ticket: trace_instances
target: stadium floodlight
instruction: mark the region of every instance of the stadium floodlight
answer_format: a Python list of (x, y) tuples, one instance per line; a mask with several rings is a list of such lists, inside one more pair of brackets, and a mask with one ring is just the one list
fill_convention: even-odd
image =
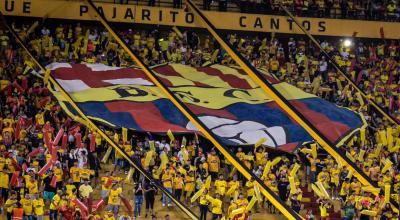
[(346, 47), (350, 47), (352, 45), (352, 41), (349, 39), (345, 39), (343, 43), (344, 46)]

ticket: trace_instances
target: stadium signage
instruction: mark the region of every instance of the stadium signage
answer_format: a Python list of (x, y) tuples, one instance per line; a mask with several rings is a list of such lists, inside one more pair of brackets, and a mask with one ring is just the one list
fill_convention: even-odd
[[(96, 3), (99, 10), (110, 21), (117, 22), (147, 24), (172, 26), (193, 27), (204, 27), (199, 18), (189, 11), (178, 9), (158, 7), (151, 7), (136, 5), (125, 5), (106, 3)], [(88, 5), (81, 1), (63, 0), (0, 0), (0, 10), (7, 15), (33, 17), (43, 17), (63, 19), (96, 20), (95, 16)], [(383, 30), (385, 38), (396, 39), (400, 38), (400, 29), (398, 23), (392, 22), (382, 22), (351, 20), (328, 19), (312, 18), (298, 18), (303, 27), (315, 35), (336, 36), (341, 36), (341, 37), (357, 35), (357, 37), (380, 38)], [(295, 34), (301, 34), (301, 31), (292, 20), (284, 16), (261, 15), (227, 12), (205, 11), (205, 14), (217, 28), (227, 30), (267, 32), (271, 32)]]

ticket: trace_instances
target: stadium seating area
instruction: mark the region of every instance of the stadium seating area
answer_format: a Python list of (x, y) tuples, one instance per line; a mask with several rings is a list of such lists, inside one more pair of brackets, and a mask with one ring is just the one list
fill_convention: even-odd
[[(279, 5), (281, 3), (290, 11), (299, 16), (308, 17), (330, 18), (349, 19), (371, 20), (398, 21), (400, 17), (399, 13), (400, 9), (398, 1), (392, 0), (374, 0), (370, 1), (354, 0), (256, 0), (252, 1), (240, 0), (221, 0), (217, 1), (203, 0), (195, 0), (196, 4), (205, 10), (238, 11), (248, 13), (250, 13), (285, 15), (285, 14)], [(171, 1), (155, 0), (151, 0), (147, 1), (143, 0), (97, 0), (103, 2), (110, 2), (124, 4), (129, 4), (157, 6), (167, 7), (182, 8), (183, 4), (180, 0)]]
[[(61, 216), (65, 219), (133, 219), (132, 212), (134, 217), (165, 218), (154, 211), (153, 204), (161, 203), (164, 209), (174, 206), (169, 199), (159, 193), (152, 182), (148, 181), (138, 172), (133, 171), (125, 159), (85, 125), (75, 122), (65, 114), (37, 73), (38, 67), (3, 26), (0, 30), (0, 106), (1, 110), (0, 171), (0, 203), (2, 213), (9, 219), (15, 219), (22, 212), (26, 219), (43, 219), (45, 215), (54, 220)], [(384, 192), (387, 185), (391, 186), (391, 198), (399, 203), (400, 175), (398, 165), (398, 155), (400, 143), (400, 129), (376, 112), (345, 79), (315, 45), (301, 37), (291, 37), (275, 34), (249, 36), (237, 34), (226, 34), (226, 39), (248, 60), (256, 67), (272, 74), (279, 79), (340, 106), (351, 109), (365, 116), (368, 126), (340, 148)], [(264, 213), (279, 214), (272, 204), (264, 199), (256, 204), (252, 210), (232, 216), (232, 211), (242, 207), (246, 207), (256, 193), (254, 180), (247, 181), (205, 139), (187, 134), (187, 144), (181, 148), (183, 135), (176, 133), (173, 141), (171, 137), (129, 131), (127, 139), (122, 129), (113, 129), (102, 125), (108, 136), (120, 144), (131, 158), (141, 164), (147, 171), (179, 200), (192, 208), (199, 216), (209, 213), (216, 219), (255, 219)], [(231, 151), (247, 166), (283, 201), (307, 219), (329, 219), (369, 219), (372, 212), (376, 219), (398, 219), (398, 213), (387, 203), (384, 194), (374, 196), (374, 189), (364, 187), (352, 174), (348, 168), (330, 156), (321, 147), (317, 146), (317, 157), (309, 152), (316, 145), (306, 144), (291, 154), (276, 151), (267, 146), (238, 148)], [(400, 120), (399, 74), (400, 66), (400, 41), (374, 40), (355, 40), (348, 45), (343, 38), (320, 39), (322, 48), (327, 51), (344, 72), (373, 100), (396, 120)], [(43, 65), (59, 62), (95, 64), (100, 63), (116, 67), (128, 67), (135, 64), (128, 55), (106, 30), (88, 25), (42, 25), (31, 31), (31, 23), (15, 22), (12, 26), (38, 61)], [(211, 36), (203, 32), (171, 30), (137, 30), (125, 29), (119, 32), (125, 42), (150, 66), (167, 63), (177, 63), (198, 67), (216, 63), (231, 66), (236, 64)], [(321, 17), (399, 20), (398, 7), (394, 2), (373, 1), (369, 4), (359, 1), (346, 1), (346, 6), (338, 1), (317, 1), (305, 8), (304, 1), (285, 1), (286, 5), (299, 15), (307, 16), (316, 14)], [(46, 136), (53, 141), (62, 127), (67, 132), (60, 142), (63, 148), (53, 153)], [(257, 14), (260, 2), (241, 2), (241, 9)], [(328, 196), (321, 196), (313, 190), (313, 182), (324, 187)], [(193, 195), (202, 189), (202, 194), (195, 202), (190, 201)], [(278, 7), (272, 2), (271, 9), (279, 13)], [(301, 165), (298, 172), (291, 172), (297, 165)], [(268, 163), (276, 163), (267, 169)], [(83, 42), (87, 36), (88, 44)], [(211, 176), (211, 183), (206, 180)]]

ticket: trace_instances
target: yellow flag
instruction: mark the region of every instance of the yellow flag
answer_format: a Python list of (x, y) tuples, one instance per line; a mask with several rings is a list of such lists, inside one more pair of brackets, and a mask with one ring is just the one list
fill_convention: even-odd
[(291, 176), (290, 178), (289, 176), (290, 189), (290, 193), (293, 194), (296, 192), (296, 186), (295, 181), (293, 176)]
[(357, 93), (355, 94), (358, 102), (359, 102), (359, 103), (361, 107), (364, 106), (364, 101), (360, 93), (359, 92), (355, 92)]
[(149, 167), (151, 160), (153, 157), (153, 152), (155, 151), (148, 151), (146, 154), (144, 165), (144, 167)]
[(368, 210), (362, 210), (361, 213), (362, 214), (370, 216), (376, 216), (377, 214), (377, 212), (376, 211)]
[(168, 162), (169, 161), (167, 156), (166, 153), (162, 152), (160, 155), (161, 161), (161, 166), (159, 166), (163, 169), (167, 168), (166, 167), (166, 165)]
[(169, 138), (171, 143), (175, 140), (175, 138), (171, 130), (169, 129), (167, 132), (167, 134)]
[(270, 170), (271, 166), (271, 161), (268, 161), (264, 169), (262, 177), (266, 177), (268, 174)]
[(366, 140), (366, 129), (365, 128), (361, 128), (360, 130), (360, 134), (361, 144), (364, 145)]
[(267, 139), (266, 138), (262, 138), (258, 140), (255, 144), (255, 148), (257, 148), (263, 144), (263, 143), (267, 141)]
[(237, 186), (238, 185), (232, 185), (228, 190), (226, 193), (227, 196), (233, 195), (231, 194), (236, 190)]
[(353, 171), (350, 170), (346, 178), (351, 179), (353, 175)]
[(212, 54), (210, 61), (212, 63), (214, 63), (216, 60), (219, 53), (219, 49), (216, 49)]
[(209, 175), (206, 180), (205, 183), (205, 188), (208, 189), (210, 188), (211, 184), (211, 176)]
[(237, 215), (239, 215), (245, 212), (246, 208), (245, 210), (245, 207), (241, 207), (243, 208), (236, 209), (231, 212), (230, 217), (232, 219)]
[(48, 82), (50, 77), (50, 70), (49, 69), (45, 69), (47, 70), (45, 71), (43, 80), (45, 85), (47, 85)]
[(390, 203), (390, 193), (391, 195), (390, 189), (390, 185), (385, 185), (385, 192), (384, 199), (385, 203)]
[(257, 199), (254, 195), (248, 204), (246, 208), (246, 210), (247, 212), (251, 210), (257, 201)]
[(103, 163), (107, 163), (107, 161), (110, 156), (112, 151), (112, 147), (110, 146), (109, 146), (104, 156), (103, 157), (102, 161)]
[(290, 176), (293, 177), (295, 176), (297, 172), (300, 167), (301, 166), (297, 163), (296, 163), (290, 173)]
[(325, 198), (330, 199), (330, 197), (328, 193), (323, 185), (320, 181), (317, 181), (316, 184), (320, 190), (320, 191), (324, 196)]
[(153, 151), (155, 151), (155, 142), (153, 141), (149, 141), (150, 150)]
[(255, 195), (259, 202), (262, 202), (262, 196), (261, 195), (259, 186), (256, 184), (255, 183), (254, 188)]
[(307, 148), (302, 148), (300, 151), (305, 154), (312, 154), (312, 150)]
[(237, 171), (236, 167), (234, 167), (229, 174), (229, 177), (232, 177)]
[(132, 178), (133, 174), (135, 170), (135, 169), (131, 167), (132, 168), (130, 168), (125, 180), (125, 183), (128, 183)]
[(128, 129), (127, 128), (122, 128), (122, 136), (124, 144), (126, 141), (127, 143)]
[(371, 186), (364, 186), (363, 188), (362, 186), (362, 191), (367, 192), (373, 193), (374, 194), (378, 194), (380, 192), (380, 188), (376, 188)]
[(359, 154), (358, 157), (358, 161), (363, 162), (364, 160), (365, 150), (361, 149)]
[(321, 198), (325, 197), (324, 196), (317, 186), (315, 184), (311, 184), (311, 187), (316, 195)]
[(391, 160), (390, 159), (386, 159), (384, 167), (383, 166), (381, 173), (383, 174), (387, 172), (385, 171), (388, 171), (391, 167), (393, 164)]
[(204, 188), (202, 188), (197, 192), (195, 193), (191, 199), (191, 203), (193, 203), (203, 194), (204, 190)]
[(373, 157), (378, 157), (380, 154), (382, 148), (382, 144), (377, 144), (377, 148), (375, 149), (375, 153), (374, 151)]
[(357, 162), (356, 161), (352, 155), (348, 152), (346, 152), (346, 156), (353, 162)]
[(380, 143), (385, 146), (387, 145), (387, 141), (386, 134), (384, 130), (377, 132), (379, 133)]
[(271, 163), (271, 166), (274, 166), (280, 162), (282, 158), (280, 157), (275, 158)]
[(393, 129), (392, 127), (388, 127), (387, 130), (387, 139), (388, 147), (390, 150), (393, 146)]
[(184, 137), (186, 136), (183, 136), (182, 141), (182, 145), (185, 146), (186, 146), (187, 142), (186, 138)]
[(315, 160), (317, 157), (317, 144), (315, 143), (313, 144), (311, 144), (312, 155)]

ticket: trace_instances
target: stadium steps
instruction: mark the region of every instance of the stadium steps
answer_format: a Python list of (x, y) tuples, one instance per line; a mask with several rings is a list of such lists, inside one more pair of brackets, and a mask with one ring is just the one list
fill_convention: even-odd
[[(318, 199), (311, 190), (310, 192), (307, 186), (304, 187), (301, 187), (301, 189), (303, 193), (303, 197), (302, 202), (304, 211), (305, 210), (312, 210), (313, 215), (315, 216), (319, 216), (320, 215), (319, 208), (319, 204), (315, 201)], [(338, 220), (342, 219), (340, 210), (336, 212), (335, 211), (334, 207), (331, 207), (329, 215), (331, 220)]]

